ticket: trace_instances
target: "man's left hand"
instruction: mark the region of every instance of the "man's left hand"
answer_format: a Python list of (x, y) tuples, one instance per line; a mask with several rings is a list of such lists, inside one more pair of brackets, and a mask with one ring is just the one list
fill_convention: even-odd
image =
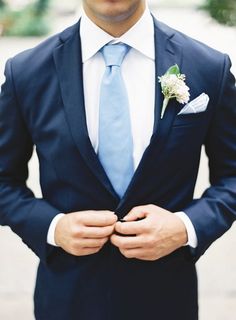
[(122, 235), (113, 234), (111, 237), (111, 242), (118, 247), (121, 253), (127, 258), (133, 258), (152, 261), (159, 259), (167, 255), (186, 244), (188, 240), (185, 226), (181, 219), (174, 214), (164, 209), (154, 205), (147, 205), (133, 208), (124, 219), (126, 222), (117, 222), (115, 226), (115, 231)]

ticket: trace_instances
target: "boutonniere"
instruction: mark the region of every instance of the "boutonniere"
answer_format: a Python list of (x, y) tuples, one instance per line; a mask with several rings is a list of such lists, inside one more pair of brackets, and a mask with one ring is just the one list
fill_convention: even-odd
[(164, 99), (162, 107), (161, 116), (161, 120), (163, 117), (166, 109), (168, 105), (170, 99), (176, 99), (179, 103), (184, 104), (188, 103), (190, 96), (189, 91), (189, 87), (186, 85), (185, 80), (186, 78), (184, 74), (181, 74), (179, 67), (176, 63), (175, 65), (171, 66), (163, 76), (158, 77), (159, 81), (159, 83), (161, 83), (162, 92), (164, 96)]

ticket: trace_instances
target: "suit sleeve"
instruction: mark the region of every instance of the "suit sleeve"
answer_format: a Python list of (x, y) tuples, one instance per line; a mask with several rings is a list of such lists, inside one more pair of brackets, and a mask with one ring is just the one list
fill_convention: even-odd
[(195, 252), (197, 260), (201, 256), (210, 245), (214, 241), (226, 232), (230, 228), (236, 217), (236, 94), (235, 79), (230, 71), (231, 65), (229, 58), (225, 55), (224, 60), (224, 65), (221, 79), (219, 79), (220, 85), (220, 90), (215, 92), (219, 95), (214, 115), (207, 136), (205, 144), (206, 152), (209, 159), (210, 181), (211, 187), (207, 189), (200, 199), (194, 201), (183, 210), (188, 216), (192, 222), (196, 232), (198, 240), (198, 246)]
[(52, 206), (46, 201), (42, 199), (36, 199), (31, 190), (27, 187), (26, 182), (28, 175), (28, 162), (32, 154), (33, 145), (31, 139), (20, 110), (15, 92), (13, 79), (11, 69), (11, 61), (8, 61), (6, 66), (5, 73), (6, 80), (2, 87), (0, 98), (0, 225), (7, 225), (18, 235), (22, 238), (23, 242), (35, 252), (42, 261), (46, 262), (51, 249), (47, 242), (47, 234), (49, 226), (52, 220), (60, 211)]

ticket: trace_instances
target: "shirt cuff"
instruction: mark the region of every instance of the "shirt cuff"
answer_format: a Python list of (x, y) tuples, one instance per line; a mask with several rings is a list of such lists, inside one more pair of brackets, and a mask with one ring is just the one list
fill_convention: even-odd
[(58, 246), (55, 242), (55, 232), (56, 226), (58, 222), (64, 215), (65, 214), (61, 213), (57, 215), (53, 218), (53, 219), (49, 227), (47, 237), (47, 243), (53, 246), (59, 247)]
[(198, 241), (197, 237), (196, 232), (192, 223), (189, 217), (183, 212), (176, 212), (175, 215), (179, 217), (185, 225), (188, 237), (188, 243), (187, 241), (186, 246), (188, 245), (193, 248), (196, 248), (198, 245)]

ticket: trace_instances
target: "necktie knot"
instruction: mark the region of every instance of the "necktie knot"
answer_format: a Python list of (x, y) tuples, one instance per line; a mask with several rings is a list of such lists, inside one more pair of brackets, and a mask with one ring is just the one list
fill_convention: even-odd
[(104, 46), (101, 50), (106, 66), (107, 67), (112, 66), (116, 66), (120, 67), (124, 59), (130, 48), (129, 46), (123, 43), (119, 43), (117, 44), (108, 44)]

